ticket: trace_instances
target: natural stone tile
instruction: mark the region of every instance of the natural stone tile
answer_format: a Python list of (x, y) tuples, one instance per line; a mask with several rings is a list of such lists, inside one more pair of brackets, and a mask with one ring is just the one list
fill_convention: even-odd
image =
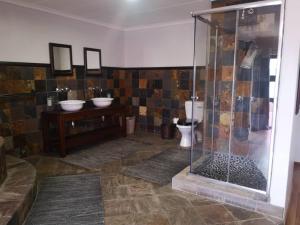
[(171, 225), (207, 225), (201, 217), (200, 215), (195, 212), (193, 208), (187, 208), (181, 207), (183, 208), (167, 212), (167, 214), (169, 221)]
[(236, 95), (239, 96), (250, 96), (251, 88), (251, 82), (249, 81), (239, 81), (237, 82)]
[(128, 185), (128, 191), (130, 196), (148, 196), (153, 194), (154, 193), (153, 186), (151, 183), (148, 183), (141, 181), (140, 182), (133, 184)]
[(283, 223), (282, 219), (281, 219), (274, 217), (266, 215), (265, 216), (266, 219), (271, 221), (277, 225), (283, 225)]
[(102, 176), (101, 183), (102, 181), (102, 184), (113, 187), (113, 186), (124, 185), (133, 184), (139, 181), (135, 178), (130, 177), (122, 175), (123, 174), (118, 174), (114, 176)]
[(259, 219), (256, 219), (244, 221), (239, 224), (243, 225), (279, 225), (282, 223), (277, 223), (267, 219), (263, 218)]
[(222, 91), (220, 95), (220, 110), (223, 111), (230, 111), (232, 106), (232, 94), (230, 90), (224, 90), (226, 91)]
[(30, 208), (35, 197), (36, 191), (36, 174), (35, 170), (32, 165), (23, 160), (15, 158), (8, 156), (8, 175), (4, 183), (0, 188), (0, 224), (7, 224), (7, 220), (11, 224), (15, 224), (17, 225), (22, 224)]
[(8, 186), (28, 185), (30, 185), (34, 183), (35, 179), (35, 171), (31, 165), (29, 164), (22, 163), (17, 166), (12, 168), (8, 170), (8, 176), (6, 180), (5, 181), (5, 185)]
[(164, 195), (162, 196), (158, 196), (160, 203), (162, 209), (166, 211), (188, 207), (190, 207), (191, 206), (189, 202), (184, 198), (174, 195)]
[(6, 158), (6, 162), (7, 168), (11, 168), (21, 164), (24, 164), (24, 161), (19, 159), (19, 158), (14, 157), (7, 155)]
[(26, 158), (25, 159), (25, 160), (32, 164), (34, 166), (36, 166), (41, 159), (41, 157), (39, 156), (31, 156)]
[(255, 212), (247, 210), (237, 207), (229, 205), (224, 205), (225, 208), (238, 220), (247, 220), (255, 218), (263, 218), (264, 216)]
[(140, 79), (139, 82), (139, 87), (140, 89), (144, 89), (147, 88), (147, 79)]
[(138, 214), (133, 217), (134, 223), (136, 225), (171, 225), (168, 220), (167, 217), (161, 214)]
[(14, 214), (17, 209), (19, 202), (17, 201), (2, 201), (0, 205), (0, 217), (10, 217)]
[(196, 199), (190, 200), (190, 201), (193, 206), (200, 206), (215, 205), (219, 205), (222, 203), (214, 201), (208, 199), (202, 198), (204, 199), (198, 198), (200, 199)]
[[(277, 225), (277, 221), (270, 218), (266, 218), (262, 215), (232, 206), (209, 200), (204, 197), (173, 190), (170, 184), (162, 186), (120, 174), (122, 165), (134, 161), (138, 162), (153, 155), (165, 149), (177, 145), (172, 141), (161, 140), (159, 136), (139, 134), (127, 138), (135, 143), (124, 147), (137, 148), (141, 149), (132, 154), (126, 155), (120, 160), (120, 159), (105, 163), (102, 168), (87, 169), (67, 163), (57, 158), (40, 156), (26, 159), (35, 166), (40, 177), (58, 175), (85, 173), (93, 171), (101, 174), (101, 187), (104, 201), (105, 221), (105, 225), (210, 225), (214, 224), (223, 225), (253, 225), (251, 224)], [(113, 142), (108, 145), (108, 148), (119, 148), (120, 142)], [(11, 192), (18, 194), (21, 188), (14, 187)], [(120, 148), (120, 154), (122, 154), (124, 148)], [(21, 186), (25, 189), (28, 186)]]
[(103, 197), (106, 200), (112, 200), (128, 198), (128, 191), (127, 186), (122, 186), (108, 187), (110, 186), (103, 187), (102, 185)]
[(4, 137), (5, 142), (3, 148), (4, 149), (6, 153), (13, 150), (14, 147), (12, 146), (14, 146), (13, 141), (13, 136), (6, 136), (8, 137)]
[(11, 217), (1, 217), (0, 215), (0, 225), (7, 225), (11, 219)]
[(247, 127), (249, 122), (249, 114), (247, 113), (240, 112), (236, 112), (234, 116), (234, 126), (237, 127)]
[(4, 108), (2, 105), (1, 109), (0, 120), (3, 123), (7, 123), (11, 121), (12, 119), (12, 109), (10, 108)]
[(139, 213), (149, 214), (150, 213), (159, 212), (160, 210), (160, 206), (158, 198), (154, 196), (152, 198), (152, 196), (150, 197), (136, 198), (134, 199), (136, 207), (137, 207)]
[(279, 207), (271, 205), (267, 204), (269, 203), (263, 202), (257, 202), (256, 207), (256, 211), (259, 212), (269, 215), (276, 216), (282, 216), (283, 218), (283, 209)]
[(133, 215), (123, 215), (119, 216), (111, 216), (107, 217), (106, 215), (105, 219), (105, 225), (135, 225), (134, 218), (133, 220)]
[(9, 186), (3, 185), (0, 190), (0, 203), (1, 201), (14, 200), (19, 200), (24, 197), (24, 195), (32, 190), (33, 186), (32, 183), (31, 185), (27, 185)]
[(26, 189), (24, 190), (24, 194), (22, 195), (22, 194), (15, 193), (11, 191), (7, 190), (9, 187), (8, 188), (4, 187), (5, 189), (2, 189), (1, 187), (0, 196), (0, 204), (5, 204), (9, 202), (14, 202), (23, 201), (21, 200), (25, 197), (23, 195), (25, 195), (26, 193)]
[(194, 208), (196, 213), (196, 214), (200, 215), (207, 224), (214, 224), (228, 222), (232, 222), (237, 220), (232, 216), (224, 206), (220, 205), (206, 205), (204, 206), (199, 206)]
[(233, 66), (222, 66), (222, 80), (227, 81), (231, 81), (233, 77)]
[(223, 37), (223, 49), (224, 51), (229, 50), (234, 50), (235, 46), (235, 35), (224, 34)]
[(104, 200), (105, 212), (105, 216), (113, 216), (131, 214), (138, 213), (138, 210), (136, 205), (134, 201), (132, 200)]
[(122, 165), (121, 164), (121, 160), (116, 160), (108, 163), (104, 163), (101, 167), (102, 168), (97, 168), (97, 170), (100, 170), (102, 174), (114, 174), (118, 173), (121, 169)]
[(140, 106), (139, 109), (139, 115), (142, 116), (146, 116), (147, 114), (147, 107), (143, 106)]
[(158, 186), (154, 188), (154, 192), (159, 195), (169, 194), (173, 192), (178, 192), (174, 190), (173, 191), (171, 184), (169, 184), (167, 185), (162, 186), (158, 185)]
[(50, 176), (61, 175), (67, 175), (78, 174), (90, 171), (81, 167), (62, 162), (60, 159), (49, 157), (40, 157), (40, 160), (32, 158), (28, 161), (33, 161), (34, 165), (37, 170), (38, 177)]
[(45, 80), (46, 78), (46, 68), (40, 67), (37, 67), (33, 68), (34, 81), (35, 80)]
[(239, 222), (231, 222), (227, 223), (218, 223), (215, 225), (241, 225), (241, 223)]
[(230, 113), (222, 113), (220, 116), (220, 124), (224, 126), (229, 126), (231, 121), (231, 117)]
[(3, 142), (3, 138), (0, 137), (0, 185), (2, 184), (7, 175), (6, 160), (4, 149), (2, 148)]

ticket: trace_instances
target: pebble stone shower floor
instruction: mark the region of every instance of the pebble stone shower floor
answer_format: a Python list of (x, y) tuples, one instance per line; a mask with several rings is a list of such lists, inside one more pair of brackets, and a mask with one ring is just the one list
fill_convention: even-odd
[[(139, 179), (123, 175), (121, 172), (125, 167), (135, 165), (140, 162), (173, 147), (176, 148), (179, 142), (174, 140), (170, 141), (162, 140), (159, 136), (147, 133), (140, 133), (134, 136), (130, 136), (125, 139), (142, 144), (139, 151), (135, 151), (123, 158), (114, 158), (111, 162), (107, 162), (102, 165), (98, 164), (96, 168), (87, 168), (70, 163), (63, 160), (56, 155), (50, 156), (33, 156), (26, 159), (34, 165), (37, 170), (38, 179), (51, 176), (60, 176), (67, 175), (96, 173), (100, 175), (104, 209), (104, 224), (107, 225), (281, 225), (282, 223), (279, 219), (260, 214), (226, 204), (210, 200), (204, 197), (172, 190), (171, 184), (161, 185), (156, 184)], [(104, 144), (98, 144), (99, 151), (103, 151)], [(73, 151), (70, 155), (80, 154), (80, 151)], [(111, 142), (120, 142), (120, 139)], [(86, 152), (90, 151), (87, 147)]]
[(260, 190), (265, 191), (267, 187), (267, 181), (263, 174), (257, 167), (254, 161), (247, 157), (235, 155), (231, 155), (229, 160), (229, 154), (216, 152), (216, 153), (211, 154), (202, 162), (200, 166), (196, 167), (193, 171), (197, 174), (206, 177), (227, 182), (227, 178), (230, 183), (236, 184), (247, 187)]

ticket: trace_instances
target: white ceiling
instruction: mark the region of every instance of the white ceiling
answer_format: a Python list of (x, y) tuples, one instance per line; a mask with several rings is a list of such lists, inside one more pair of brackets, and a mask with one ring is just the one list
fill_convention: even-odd
[(123, 29), (129, 29), (141, 26), (147, 26), (155, 24), (168, 23), (176, 23), (189, 20), (191, 19), (190, 12), (196, 10), (208, 9), (210, 6), (209, 0), (0, 0), (6, 2), (15, 4), (44, 11), (79, 19), (90, 22)]

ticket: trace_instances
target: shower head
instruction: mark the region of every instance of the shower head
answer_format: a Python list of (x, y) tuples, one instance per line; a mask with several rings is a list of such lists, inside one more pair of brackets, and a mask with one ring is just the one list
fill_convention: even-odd
[(201, 16), (196, 16), (196, 18), (202, 22), (203, 22), (216, 29), (220, 27), (220, 25), (218, 23), (209, 21), (208, 19), (204, 18)]

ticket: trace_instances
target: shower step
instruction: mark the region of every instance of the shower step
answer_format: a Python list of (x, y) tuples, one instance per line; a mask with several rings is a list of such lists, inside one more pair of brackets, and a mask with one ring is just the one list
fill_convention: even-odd
[(202, 177), (201, 176), (189, 173), (191, 167), (187, 167), (182, 171), (178, 174), (172, 178), (172, 187), (173, 189), (198, 195), (204, 196), (210, 199), (224, 203), (230, 204), (260, 213), (279, 218), (279, 219), (283, 219), (283, 208), (272, 205), (268, 202), (268, 196), (261, 192), (254, 191), (224, 182)]

